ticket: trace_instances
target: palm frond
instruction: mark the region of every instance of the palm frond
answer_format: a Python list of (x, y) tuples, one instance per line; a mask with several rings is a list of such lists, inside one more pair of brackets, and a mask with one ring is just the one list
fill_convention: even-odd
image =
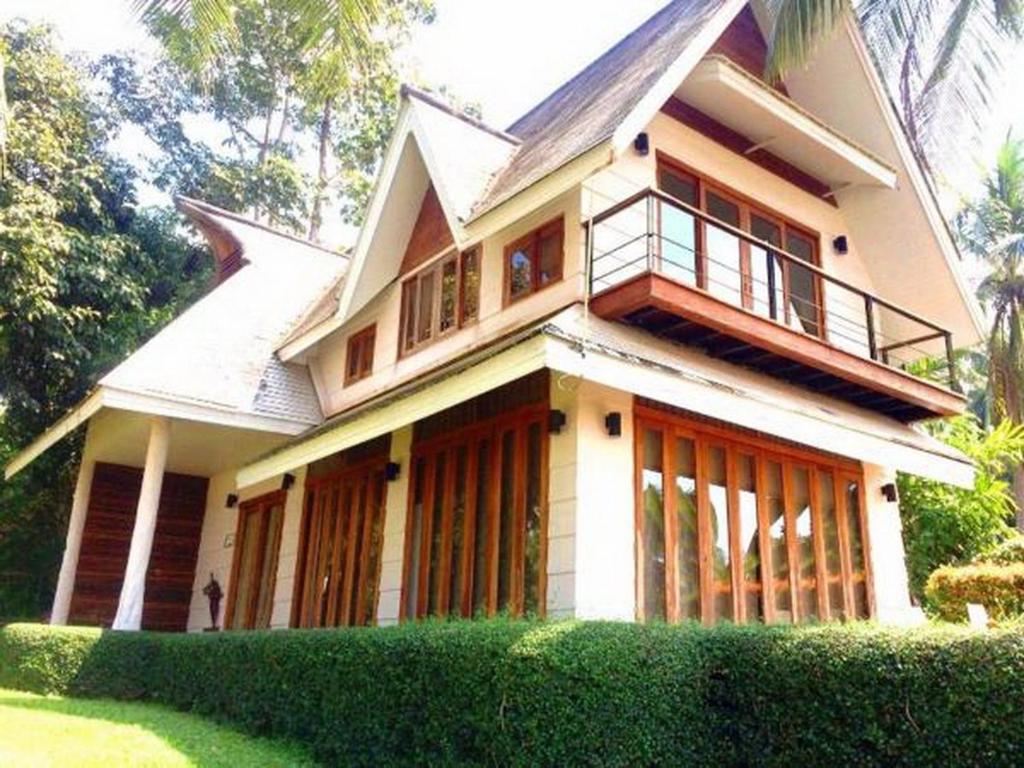
[(765, 76), (770, 83), (781, 79), (787, 72), (804, 66), (813, 54), (817, 44), (832, 34), (852, 7), (850, 0), (770, 0), (768, 4), (769, 13), (772, 20)]
[(203, 64), (211, 63), (221, 52), (237, 43), (238, 37), (234, 19), (234, 7), (231, 0), (133, 0), (133, 11), (144, 23), (152, 23), (163, 17), (170, 17), (189, 34)]

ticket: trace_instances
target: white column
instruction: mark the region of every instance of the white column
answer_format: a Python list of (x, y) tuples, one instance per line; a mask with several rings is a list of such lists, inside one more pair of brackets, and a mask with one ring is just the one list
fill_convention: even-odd
[(901, 520), (898, 502), (889, 502), (884, 497), (881, 490), (884, 485), (897, 482), (895, 471), (878, 465), (864, 464), (864, 472), (868, 534), (877, 620), (881, 623), (906, 626), (923, 623), (925, 619), (921, 609), (912, 605), (910, 600)]
[(74, 586), (82, 539), (87, 513), (95, 464), (89, 453), (88, 438), (84, 446), (75, 489), (64, 551), (50, 619), (52, 625), (63, 625), (67, 623)]
[(170, 429), (170, 420), (164, 417), (152, 417), (145, 464), (128, 559), (117, 611), (113, 624), (113, 630), (137, 630), (141, 628), (146, 575), (156, 526), (161, 490), (169, 445)]
[(383, 626), (397, 623), (400, 613), (406, 517), (411, 474), (411, 451), (413, 432), (412, 424), (394, 431), (391, 436), (390, 460), (401, 465), (398, 479), (387, 483), (386, 510), (377, 614), (377, 624)]

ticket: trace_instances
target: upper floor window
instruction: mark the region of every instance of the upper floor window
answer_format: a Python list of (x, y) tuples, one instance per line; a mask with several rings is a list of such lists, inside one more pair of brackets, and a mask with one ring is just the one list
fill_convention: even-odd
[[(822, 288), (819, 279), (812, 271), (801, 266), (799, 260), (818, 267), (818, 238), (806, 229), (749, 201), (729, 189), (663, 158), (658, 159), (658, 184), (662, 190), (683, 203), (703, 211), (729, 227), (720, 227), (702, 220), (680, 207), (659, 204), (658, 214), (660, 270), (666, 275), (687, 284), (696, 286), (729, 303), (775, 319), (797, 330), (821, 337), (824, 329)], [(734, 230), (741, 230), (797, 258), (789, 259), (737, 236)]]
[(533, 293), (561, 279), (563, 271), (564, 239), (564, 221), (561, 217), (538, 228), (505, 247), (505, 295), (506, 303), (510, 303)]
[(404, 282), (402, 287), (400, 352), (404, 354), (445, 335), (453, 330), (475, 321), (479, 315), (480, 245), (462, 253), (452, 253)]
[(354, 334), (348, 339), (345, 368), (345, 384), (347, 385), (368, 377), (372, 373), (375, 338), (375, 324)]

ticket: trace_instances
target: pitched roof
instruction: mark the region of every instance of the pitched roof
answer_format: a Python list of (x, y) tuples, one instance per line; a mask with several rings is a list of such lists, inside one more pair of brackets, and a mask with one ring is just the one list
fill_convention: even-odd
[(178, 206), (211, 238), (215, 236), (234, 242), (247, 264), (194, 304), (98, 382), (100, 386), (237, 413), (272, 417), (292, 422), (315, 424), (323, 419), (308, 370), (303, 366), (284, 364), (275, 357), (276, 348), (304, 314), (341, 278), (347, 267), (347, 259), (328, 250), (203, 203), (182, 198)]
[(521, 141), (520, 146), (506, 167), (495, 176), (486, 193), (474, 206), (472, 216), (479, 215), (532, 184), (613, 135), (620, 124), (710, 20), (727, 4), (727, 0), (673, 0), (605, 53), (564, 84), (508, 128), (507, 132)]

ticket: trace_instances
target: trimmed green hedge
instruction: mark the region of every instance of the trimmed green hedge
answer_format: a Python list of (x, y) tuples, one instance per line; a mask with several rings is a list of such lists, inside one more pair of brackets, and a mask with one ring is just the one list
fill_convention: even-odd
[(1000, 565), (982, 563), (977, 565), (959, 566), (944, 566), (932, 573), (927, 582), (925, 593), (929, 609), (945, 621), (962, 622), (967, 620), (967, 603), (983, 604), (991, 618), (1000, 621), (1024, 616), (1024, 563)]
[(374, 629), (167, 635), (12, 625), (0, 631), (0, 686), (85, 696), (154, 700), (231, 722), (258, 733), (299, 739), (311, 745), (320, 759), (331, 765), (679, 765), (848, 765), (1024, 765), (1024, 729), (1017, 727), (1024, 708), (1024, 632), (975, 633), (958, 629), (887, 630), (867, 625), (798, 628), (665, 626), (577, 622), (536, 623), (496, 621), (433, 623)]

